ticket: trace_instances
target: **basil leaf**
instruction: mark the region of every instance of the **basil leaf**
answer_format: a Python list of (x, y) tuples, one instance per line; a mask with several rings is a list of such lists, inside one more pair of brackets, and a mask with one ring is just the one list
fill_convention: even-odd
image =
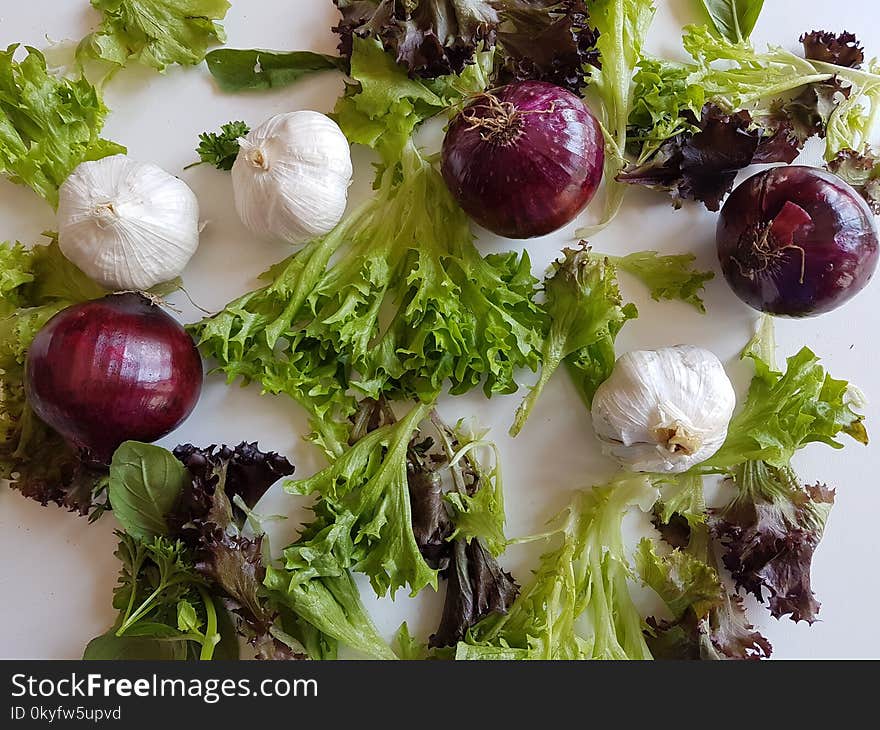
[(109, 496), (114, 513), (125, 531), (133, 537), (146, 540), (169, 533), (166, 518), (176, 503), (187, 480), (187, 470), (168, 450), (156, 446), (128, 440), (120, 446), (114, 454), (110, 467)]
[(714, 27), (719, 35), (733, 42), (737, 43), (746, 41), (752, 33), (763, 6), (765, 0), (700, 0)]
[(114, 634), (116, 630), (112, 629), (106, 633), (91, 640), (84, 650), (83, 660), (182, 660), (186, 658), (187, 650), (186, 641), (163, 640), (146, 636), (133, 636), (125, 635), (119, 638)]
[(222, 90), (228, 92), (236, 92), (244, 90), (263, 90), (288, 86), (311, 73), (329, 70), (346, 70), (346, 60), (338, 57), (306, 51), (298, 52), (277, 52), (258, 50), (219, 49), (207, 54), (206, 59), (209, 70)]

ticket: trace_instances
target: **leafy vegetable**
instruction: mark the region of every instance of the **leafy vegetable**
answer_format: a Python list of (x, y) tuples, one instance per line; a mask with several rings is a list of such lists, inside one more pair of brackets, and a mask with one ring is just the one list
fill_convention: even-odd
[(763, 600), (764, 588), (769, 592), (769, 610), (777, 618), (790, 613), (793, 620), (815, 621), (818, 606), (810, 586), (810, 565), (813, 552), (820, 540), (833, 499), (833, 491), (821, 485), (804, 487), (789, 464), (795, 452), (808, 443), (819, 442), (842, 449), (836, 438), (841, 432), (866, 445), (868, 439), (862, 417), (854, 411), (849, 401), (847, 382), (832, 379), (806, 347), (788, 360), (785, 374), (774, 370), (772, 320), (767, 316), (743, 354), (754, 361), (756, 370), (744, 407), (731, 421), (727, 440), (719, 452), (700, 467), (704, 470), (718, 470), (730, 475), (738, 489), (736, 497), (716, 517), (712, 526), (725, 548), (724, 561), (737, 583)]
[(656, 659), (757, 659), (771, 655), (771, 647), (768, 641), (749, 624), (740, 599), (727, 593), (720, 581), (708, 549), (708, 533), (704, 525), (693, 542), (702, 543), (702, 557), (694, 554), (692, 545), (688, 550), (678, 549), (665, 556), (658, 555), (649, 540), (645, 539), (639, 544), (635, 557), (636, 568), (642, 580), (662, 598), (672, 616), (669, 621), (647, 618), (646, 641)]
[(100, 515), (106, 487), (106, 471), (85, 465), (64, 440), (36, 417), (26, 403), (24, 388), (24, 363), (27, 350), (34, 336), (52, 316), (74, 302), (103, 296), (106, 292), (89, 280), (62, 255), (56, 241), (53, 237), (50, 244), (26, 248), (20, 244), (0, 244), (0, 378), (0, 478), (11, 480), (13, 488), (45, 505), (51, 502), (81, 514)]
[(279, 88), (292, 84), (308, 74), (328, 70), (346, 70), (346, 60), (334, 56), (306, 51), (282, 52), (260, 50), (224, 49), (211, 50), (205, 57), (208, 68), (222, 91), (229, 92), (238, 92), (246, 90), (263, 90)]
[(339, 577), (349, 569), (365, 573), (379, 596), (408, 585), (413, 596), (427, 585), (437, 586), (437, 574), (426, 563), (420, 552), (413, 533), (407, 476), (407, 454), (410, 442), (419, 424), (429, 412), (429, 406), (418, 405), (399, 423), (373, 431), (340, 456), (330, 467), (312, 477), (285, 485), (289, 492), (303, 495), (318, 494), (323, 498), (315, 505), (316, 520), (306, 527), (300, 539), (284, 551), (285, 565), (290, 574), (290, 582), (304, 582), (317, 577)]
[(732, 189), (738, 171), (756, 162), (792, 162), (798, 154), (800, 141), (785, 127), (769, 134), (761, 127), (753, 127), (753, 119), (747, 111), (727, 114), (713, 104), (708, 104), (704, 107), (695, 133), (683, 132), (665, 142), (643, 164), (630, 166), (616, 177), (618, 181), (670, 192), (677, 208), (685, 198), (703, 202), (709, 210), (718, 211), (723, 199)]
[(860, 154), (851, 149), (843, 149), (831, 160), (827, 164), (829, 170), (842, 178), (856, 189), (865, 199), (871, 209), (876, 215), (880, 215), (880, 161), (870, 149), (864, 154)]
[(804, 54), (807, 59), (820, 61), (850, 68), (859, 68), (864, 61), (864, 50), (853, 33), (844, 32), (836, 35), (825, 31), (812, 31), (801, 36), (800, 40), (804, 48)]
[(186, 169), (193, 166), (206, 163), (214, 166), (220, 170), (231, 170), (240, 149), (239, 140), (250, 132), (250, 128), (247, 123), (239, 121), (223, 124), (219, 133), (212, 133), (206, 132), (199, 135), (200, 143), (196, 149), (201, 161), (190, 165)]
[(601, 223), (579, 231), (577, 235), (586, 236), (606, 226), (615, 216), (623, 201), (624, 187), (611, 182), (625, 165), (629, 117), (635, 101), (632, 85), (633, 76), (642, 56), (642, 48), (655, 13), (651, 0), (596, 0), (589, 5), (592, 21), (599, 35), (596, 44), (601, 60), (601, 69), (593, 72), (591, 85), (601, 102), (598, 112), (606, 137), (605, 179), (608, 185), (607, 198)]
[[(631, 150), (636, 159), (621, 178), (629, 182), (672, 191), (676, 205), (683, 197), (701, 200), (714, 210), (731, 186), (732, 173), (751, 162), (792, 161), (807, 138), (815, 134), (826, 138), (826, 159), (831, 159), (843, 148), (861, 149), (867, 142), (871, 120), (880, 104), (880, 75), (872, 64), (865, 71), (849, 67), (859, 61), (854, 38), (814, 32), (803, 37), (810, 58), (805, 59), (776, 46), (760, 52), (734, 33), (715, 34), (706, 26), (686, 26), (683, 45), (694, 61), (684, 64), (643, 57), (636, 75), (630, 134)], [(754, 3), (719, 3), (717, 7), (745, 11), (758, 8)], [(703, 110), (707, 104), (718, 110), (707, 117)]]
[(381, 40), (387, 52), (413, 76), (434, 77), (462, 72), (466, 64), (471, 63), (477, 50), (492, 44), (499, 16), (490, 0), (434, 0), (424, 3), (400, 3), (393, 0), (333, 0), (343, 16), (340, 24), (334, 29), (340, 36), (340, 51), (343, 56), (351, 56), (355, 37)]
[(375, 197), (347, 218), (330, 234), (314, 241), (266, 274), (272, 283), (229, 304), (223, 312), (190, 328), (206, 353), (214, 357), (229, 379), (257, 380), (267, 392), (288, 394), (309, 410), (318, 441), (330, 455), (339, 456), (347, 440), (347, 420), (356, 410), (350, 388), (367, 396), (412, 397), (431, 403), (447, 383), (452, 394), (464, 393), (482, 383), (485, 393), (512, 393), (518, 388), (513, 375), (520, 367), (536, 368), (545, 317), (532, 300), (535, 284), (527, 257), (510, 254), (481, 257), (474, 246), (468, 219), (453, 201), (440, 175), (413, 145), (409, 137), (418, 125), (485, 81), (478, 66), (469, 67), (464, 77), (423, 82), (409, 79), (372, 41), (356, 41), (351, 73), (360, 83), (337, 105), (336, 118), (351, 141), (378, 147), (383, 159)]
[(398, 657), (402, 660), (424, 660), (428, 658), (429, 654), (427, 645), (420, 642), (410, 635), (407, 623), (403, 622), (399, 628), (395, 638), (397, 647), (397, 651)]
[(715, 29), (720, 35), (732, 42), (744, 42), (749, 38), (763, 7), (764, 0), (700, 0), (703, 6), (712, 22)]
[(114, 453), (110, 468), (109, 485), (109, 497), (115, 516), (129, 536), (145, 541), (168, 534), (169, 530), (166, 519), (180, 498), (187, 480), (186, 470), (165, 448), (127, 440)]
[(654, 251), (641, 251), (621, 257), (610, 256), (606, 257), (617, 269), (622, 270), (636, 277), (650, 289), (652, 298), (656, 301), (665, 300), (678, 300), (693, 305), (700, 313), (705, 313), (705, 305), (700, 295), (706, 283), (714, 278), (714, 272), (704, 272), (693, 269), (694, 254), (669, 255), (663, 256)]
[(579, 249), (564, 249), (562, 259), (555, 263), (545, 282), (545, 308), (552, 322), (542, 349), (542, 364), (539, 379), (518, 409), (510, 433), (515, 436), (521, 429), (544, 387), (560, 364), (565, 362), (579, 390), (588, 404), (597, 388), (610, 374), (615, 361), (614, 340), (625, 322), (638, 316), (633, 304), (623, 305), (618, 287), (615, 270), (605, 259), (591, 255), (585, 243)]
[(238, 632), (247, 637), (260, 659), (287, 659), (300, 658), (299, 652), (279, 631), (277, 620), (280, 611), (262, 588), (266, 572), (261, 535), (251, 538), (243, 536), (240, 531), (246, 516), (244, 509), (252, 509), (269, 487), (280, 479), (293, 473), (293, 464), (277, 453), (260, 451), (256, 445), (243, 442), (233, 449), (226, 446), (200, 449), (188, 444), (177, 446), (173, 455), (184, 465), (192, 479), (170, 520), (176, 531), (193, 549), (195, 568), (223, 598), (224, 605), (236, 619)]
[(555, 532), (563, 540), (559, 547), (543, 556), (531, 584), (524, 589), (505, 616), (493, 615), (476, 625), (457, 649), (457, 659), (650, 659), (651, 655), (642, 635), (642, 622), (629, 594), (627, 578), (630, 572), (621, 533), (621, 520), (628, 507), (637, 505), (647, 510), (656, 501), (657, 493), (645, 476), (622, 476), (608, 484), (577, 493), (568, 508), (559, 517)]
[(91, 0), (92, 6), (103, 14), (103, 20), (98, 29), (83, 39), (77, 51), (78, 58), (83, 61), (89, 58), (108, 62), (121, 67), (133, 60), (161, 71), (174, 64), (195, 65), (202, 61), (209, 47), (225, 41), (225, 33), (218, 21), (223, 19), (230, 6), (229, 0)]
[(590, 67), (600, 68), (601, 64), (596, 46), (600, 34), (591, 24), (589, 6), (586, 0), (497, 0), (491, 4), (497, 8), (500, 21), (497, 28), (497, 44), (495, 76), (499, 83), (517, 80), (531, 80), (548, 81), (576, 93), (581, 92), (589, 81)]
[(75, 167), (85, 160), (93, 160), (127, 151), (124, 147), (98, 137), (108, 112), (97, 89), (82, 77), (75, 80), (56, 77), (48, 72), (45, 57), (37, 50), (27, 46), (27, 56), (18, 63), (13, 59), (20, 45), (14, 44), (0, 53), (0, 171), (15, 183), (27, 185), (53, 205), (57, 205), (59, 187)]

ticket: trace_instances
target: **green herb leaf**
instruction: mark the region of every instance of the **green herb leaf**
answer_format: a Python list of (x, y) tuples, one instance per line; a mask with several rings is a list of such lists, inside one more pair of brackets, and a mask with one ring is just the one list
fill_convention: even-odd
[(139, 539), (146, 540), (168, 534), (169, 530), (166, 518), (173, 510), (188, 480), (186, 469), (168, 450), (157, 446), (127, 440), (114, 453), (110, 468), (109, 497), (115, 516), (128, 534)]
[(176, 641), (162, 640), (149, 636), (117, 636), (112, 628), (106, 633), (91, 640), (85, 648), (82, 659), (87, 660), (102, 660), (106, 661), (133, 660), (152, 661), (185, 660), (187, 656), (187, 644), (185, 640)]
[(103, 14), (103, 20), (98, 29), (83, 39), (77, 51), (78, 58), (83, 61), (89, 58), (105, 61), (120, 67), (133, 60), (161, 71), (171, 64), (195, 65), (203, 60), (209, 47), (225, 41), (225, 33), (218, 21), (224, 18), (230, 6), (229, 0), (91, 0), (92, 6)]
[(747, 41), (755, 26), (764, 4), (764, 0), (700, 0), (701, 4), (705, 10), (715, 29), (720, 35), (733, 42), (742, 42)]
[(49, 74), (44, 56), (36, 49), (27, 47), (27, 56), (18, 63), (13, 58), (20, 45), (14, 44), (0, 53), (0, 171), (15, 183), (28, 185), (54, 207), (58, 201), (58, 189), (71, 172), (82, 162), (125, 152), (126, 148), (98, 137), (108, 112), (97, 89), (84, 78), (73, 80)]
[[(199, 135), (200, 143), (196, 149), (201, 161), (193, 164), (197, 165), (205, 163), (215, 166), (219, 170), (231, 170), (240, 150), (239, 140), (250, 132), (250, 128), (248, 124), (242, 121), (237, 121), (223, 124), (219, 133), (212, 133), (206, 132)], [(190, 165), (187, 169), (195, 165)]]
[(222, 90), (226, 92), (237, 92), (245, 90), (264, 90), (281, 88), (295, 83), (306, 75), (317, 72), (331, 70), (347, 71), (347, 60), (338, 57), (306, 51), (290, 52), (280, 52), (261, 50), (218, 49), (207, 54), (206, 59), (209, 70)]
[(611, 256), (607, 257), (616, 267), (636, 277), (650, 289), (652, 298), (656, 301), (665, 300), (678, 300), (693, 305), (700, 313), (705, 313), (705, 305), (700, 295), (706, 283), (714, 278), (714, 272), (697, 271), (693, 266), (696, 257), (692, 254), (672, 255), (661, 256), (656, 251), (641, 251), (622, 257)]
[(637, 309), (631, 304), (624, 305), (620, 295), (614, 267), (607, 264), (605, 258), (592, 256), (587, 246), (583, 245), (577, 249), (565, 249), (561, 260), (555, 263), (544, 284), (546, 300), (544, 307), (550, 318), (550, 327), (542, 347), (542, 364), (539, 378), (518, 409), (510, 433), (514, 436), (519, 433), (542, 391), (560, 364), (565, 362), (585, 402), (589, 404), (596, 389), (610, 374), (615, 362), (614, 340), (626, 321), (637, 317)]

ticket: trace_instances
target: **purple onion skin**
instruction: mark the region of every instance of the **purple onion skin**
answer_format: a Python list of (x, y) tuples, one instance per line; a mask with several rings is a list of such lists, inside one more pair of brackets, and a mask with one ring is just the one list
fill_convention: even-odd
[[(847, 183), (829, 172), (807, 166), (787, 166), (768, 169), (749, 178), (733, 191), (722, 208), (716, 231), (717, 250), (724, 276), (736, 294), (754, 309), (781, 316), (806, 317), (828, 312), (840, 306), (861, 291), (872, 277), (878, 262), (878, 237), (873, 215), (862, 197)], [(787, 203), (793, 203), (780, 215)]]
[(473, 123), (496, 120), (505, 121), (498, 105), (486, 95), (479, 97), (453, 120), (443, 141), (441, 171), (449, 189), (464, 211), (476, 222), (496, 234), (510, 238), (523, 239), (551, 233), (573, 220), (592, 199), (601, 181), (605, 154), (603, 137), (599, 123), (578, 97), (562, 88), (546, 82), (528, 81), (510, 84), (492, 93), (497, 102), (515, 111), (513, 119), (508, 119), (497, 135)]
[(38, 332), (28, 351), (25, 383), (28, 400), (36, 415), (60, 434), (90, 462), (108, 464), (118, 445), (127, 440), (152, 442), (171, 432), (189, 416), (198, 401), (203, 383), (202, 362), (194, 343), (179, 323), (141, 294), (123, 293), (72, 306), (58, 313)]

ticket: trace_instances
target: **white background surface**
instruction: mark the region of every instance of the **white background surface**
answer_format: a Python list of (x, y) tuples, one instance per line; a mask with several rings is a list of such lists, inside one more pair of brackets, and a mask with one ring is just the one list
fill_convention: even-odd
[[(204, 166), (181, 172), (193, 158), (198, 134), (235, 118), (255, 124), (277, 112), (308, 108), (329, 112), (343, 84), (339, 74), (323, 74), (289, 89), (266, 94), (224, 95), (216, 90), (205, 67), (172, 69), (164, 76), (136, 67), (123, 71), (110, 83), (105, 99), (112, 110), (104, 135), (127, 146), (132, 157), (155, 162), (186, 180), (198, 194), (207, 226), (198, 252), (184, 276), (194, 300), (211, 311), (256, 286), (255, 275), (290, 252), (282, 244), (254, 240), (235, 218), (229, 176)], [(56, 508), (44, 508), (0, 486), (0, 658), (78, 658), (87, 641), (112, 624), (111, 592), (117, 576), (113, 516), (92, 524)], [(816, 445), (797, 457), (796, 465), (807, 481), (825, 481), (838, 488), (836, 503), (814, 562), (813, 583), (822, 606), (819, 622), (812, 626), (775, 620), (751, 599), (747, 603), (753, 621), (774, 645), (774, 657), (880, 657), (880, 635), (870, 622), (880, 596), (877, 574), (880, 491), (877, 481), (877, 447), (850, 443), (842, 453)], [(547, 389), (515, 445), (506, 435), (519, 395), (486, 401), (480, 394), (442, 400), (441, 413), (451, 420), (470, 414), (490, 427), (503, 452), (509, 537), (537, 532), (567, 501), (567, 492), (609, 477), (614, 466), (600, 455), (585, 411), (561, 370)], [(720, 277), (708, 284), (706, 317), (682, 303), (652, 303), (639, 283), (623, 278), (624, 296), (640, 305), (641, 318), (627, 325), (618, 341), (618, 351), (693, 342), (713, 350), (721, 357), (742, 393), (752, 373), (736, 357), (751, 332), (757, 315), (737, 300)], [(299, 438), (307, 430), (302, 413), (291, 400), (259, 396), (258, 388), (226, 388), (220, 376), (210, 378), (194, 416), (162, 444), (254, 441), (291, 456), (302, 478), (321, 465), (319, 454)], [(815, 349), (835, 376), (859, 384), (871, 400), (867, 410), (869, 432), (880, 425), (877, 313), (880, 303), (880, 281), (876, 280), (852, 303), (819, 319), (777, 322), (780, 357), (792, 354), (803, 344)], [(649, 248), (671, 253), (694, 251), (703, 267), (717, 268), (714, 250), (714, 215), (693, 204), (676, 213), (661, 194), (633, 192), (615, 224), (592, 241), (598, 251), (622, 253)], [(329, 29), (337, 17), (330, 0), (235, 0), (226, 22), (230, 47), (333, 51), (336, 41)], [(799, 33), (816, 28), (856, 31), (870, 55), (880, 54), (880, 11), (875, 0), (768, 0), (752, 40), (797, 49)], [(21, 42), (45, 48), (48, 39), (81, 38), (99, 18), (85, 0), (1, 0), (0, 43)], [(53, 211), (29, 190), (0, 180), (0, 239), (38, 240), (41, 231), (55, 228)], [(390, 638), (403, 618), (423, 639), (437, 627), (443, 597), (426, 591), (417, 599), (375, 600), (364, 581), (362, 594), (380, 629)], [(667, 56), (680, 55), (680, 27), (695, 19), (692, 0), (657, 1), (659, 9), (648, 47)], [(555, 235), (527, 243), (538, 276), (573, 235), (574, 225)], [(295, 531), (301, 502), (275, 488), (258, 511), (291, 513), (284, 530)], [(504, 565), (524, 582), (538, 548), (514, 547), (503, 558)], [(372, 171), (366, 151), (355, 151), (354, 203), (368, 193)], [(483, 236), (480, 247), (486, 252), (518, 245)], [(627, 528), (634, 531), (648, 523), (643, 515), (632, 515)], [(198, 318), (191, 306), (180, 304), (188, 322)]]

